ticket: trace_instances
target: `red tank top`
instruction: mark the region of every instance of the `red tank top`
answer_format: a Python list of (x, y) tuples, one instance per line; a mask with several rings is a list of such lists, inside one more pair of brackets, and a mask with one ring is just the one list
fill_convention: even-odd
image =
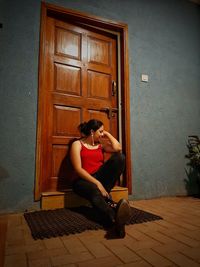
[(103, 154), (102, 147), (100, 144), (97, 149), (90, 149), (86, 148), (81, 142), (81, 148), (82, 146), (80, 153), (82, 164), (82, 168), (86, 170), (88, 173), (92, 174), (96, 172), (103, 164), (104, 163), (104, 159)]

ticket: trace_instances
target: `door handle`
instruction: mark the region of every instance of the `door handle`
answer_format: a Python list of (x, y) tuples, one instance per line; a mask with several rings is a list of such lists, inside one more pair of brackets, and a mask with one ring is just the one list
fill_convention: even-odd
[(106, 108), (102, 108), (101, 111), (106, 113), (108, 117), (108, 119), (112, 119), (110, 118), (114, 117), (113, 111), (114, 112), (118, 112), (118, 108), (114, 108), (104, 107)]

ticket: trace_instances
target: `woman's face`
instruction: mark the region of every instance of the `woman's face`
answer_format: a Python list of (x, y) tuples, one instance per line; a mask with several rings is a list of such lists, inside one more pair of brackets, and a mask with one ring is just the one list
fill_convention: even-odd
[(98, 140), (104, 136), (104, 126), (102, 125), (99, 129), (94, 132), (94, 140), (96, 141), (100, 141)]

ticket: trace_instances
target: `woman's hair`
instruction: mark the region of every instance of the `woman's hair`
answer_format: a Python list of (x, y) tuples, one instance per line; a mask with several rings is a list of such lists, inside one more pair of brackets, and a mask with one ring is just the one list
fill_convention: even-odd
[(96, 131), (104, 124), (99, 120), (93, 119), (89, 120), (88, 122), (84, 122), (79, 125), (78, 128), (80, 132), (81, 133), (85, 135), (85, 136), (89, 136), (91, 134), (91, 130)]

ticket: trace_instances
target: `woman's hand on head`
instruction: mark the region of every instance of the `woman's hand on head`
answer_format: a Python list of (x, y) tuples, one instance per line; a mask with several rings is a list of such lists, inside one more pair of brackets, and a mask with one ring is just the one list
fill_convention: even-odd
[(117, 139), (110, 133), (108, 131), (104, 130), (103, 133), (104, 137), (106, 137), (105, 140), (107, 139), (109, 141), (103, 141), (102, 143), (104, 151), (107, 152), (113, 153), (114, 152), (120, 152), (122, 149), (121, 145)]
[(106, 136), (110, 133), (109, 132), (105, 130), (103, 130), (103, 135)]

